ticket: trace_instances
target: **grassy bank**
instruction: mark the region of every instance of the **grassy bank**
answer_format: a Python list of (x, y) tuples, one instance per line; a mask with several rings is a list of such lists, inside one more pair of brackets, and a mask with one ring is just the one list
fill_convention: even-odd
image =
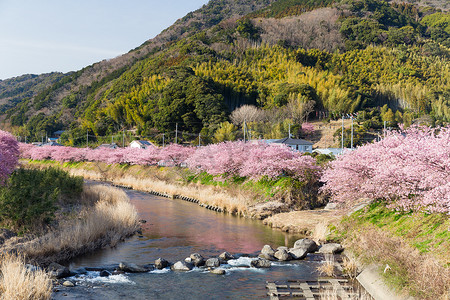
[(309, 186), (285, 177), (274, 180), (261, 179), (256, 181), (240, 178), (230, 178), (226, 179), (212, 176), (205, 173), (195, 174), (184, 168), (113, 164), (109, 165), (97, 162), (82, 162), (64, 163), (53, 161), (44, 161), (22, 160), (22, 164), (29, 168), (44, 168), (50, 166), (61, 168), (73, 175), (85, 177), (85, 179), (105, 181), (143, 191), (154, 191), (170, 195), (180, 195), (200, 200), (203, 204), (222, 208), (224, 212), (246, 216), (251, 216), (251, 208), (256, 204), (271, 201), (277, 201), (290, 208), (306, 208), (310, 205), (317, 205), (316, 195), (308, 194)]
[(108, 246), (114, 246), (128, 236), (133, 235), (138, 228), (137, 213), (134, 207), (129, 201), (125, 193), (120, 189), (99, 185), (85, 186), (80, 199), (81, 206), (68, 213), (64, 213), (56, 226), (44, 234), (34, 237), (11, 239), (6, 242), (1, 249), (5, 252), (18, 252), (24, 255), (28, 261), (42, 265), (47, 265), (52, 262), (66, 261), (76, 256)]
[(137, 212), (123, 190), (103, 185), (83, 185), (82, 177), (73, 177), (63, 170), (49, 168), (44, 170), (24, 169), (17, 169), (11, 176), (5, 186), (0, 187), (0, 299), (50, 299), (52, 284), (44, 271), (30, 271), (25, 266), (25, 262), (45, 267), (54, 262), (62, 262), (91, 251), (108, 246), (115, 246), (118, 242), (135, 233), (138, 228)]
[(420, 299), (448, 299), (450, 288), (450, 221), (448, 215), (442, 214), (428, 214), (417, 212), (403, 213), (390, 210), (381, 202), (377, 202), (343, 219), (332, 238), (340, 240), (357, 255), (359, 260), (365, 264), (375, 263), (380, 265), (380, 271), (388, 284), (395, 290), (405, 292)]

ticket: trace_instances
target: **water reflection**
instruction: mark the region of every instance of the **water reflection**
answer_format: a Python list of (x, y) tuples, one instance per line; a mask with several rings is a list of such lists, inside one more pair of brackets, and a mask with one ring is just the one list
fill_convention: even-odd
[(233, 253), (257, 253), (266, 243), (275, 246), (291, 246), (299, 236), (273, 230), (263, 225), (258, 221), (235, 217), (204, 209), (195, 204), (178, 199), (174, 200), (160, 197), (137, 191), (127, 191), (128, 196), (137, 209), (141, 218), (148, 221), (143, 226), (143, 233), (141, 237), (135, 236), (113, 249), (105, 249), (77, 259), (73, 262), (73, 266), (87, 266), (111, 264), (123, 261), (127, 261), (142, 264), (149, 263), (160, 256), (172, 261), (185, 258), (191, 253), (198, 252), (205, 256), (217, 255), (221, 252), (226, 251)]

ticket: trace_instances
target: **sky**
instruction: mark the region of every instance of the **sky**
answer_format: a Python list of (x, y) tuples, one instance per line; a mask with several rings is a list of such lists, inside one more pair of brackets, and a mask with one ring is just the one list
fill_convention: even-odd
[(76, 71), (95, 62), (115, 57), (137, 47), (147, 40), (152, 38), (171, 25), (178, 19), (206, 4), (208, 0), (51, 0), (0, 0), (0, 80), (26, 74), (38, 74), (52, 72), (61, 72)]

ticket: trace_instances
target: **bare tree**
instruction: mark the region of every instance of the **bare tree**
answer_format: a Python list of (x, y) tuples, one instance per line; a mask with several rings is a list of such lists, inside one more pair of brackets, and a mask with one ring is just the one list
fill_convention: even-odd
[(247, 122), (258, 122), (263, 120), (263, 118), (264, 112), (260, 109), (252, 105), (244, 105), (232, 111), (230, 118), (234, 125), (241, 125), (244, 123), (244, 119)]
[(291, 98), (285, 108), (288, 116), (292, 119), (294, 123), (301, 123), (307, 120), (308, 115), (314, 110), (315, 102), (316, 101), (309, 100), (303, 97), (299, 98)]

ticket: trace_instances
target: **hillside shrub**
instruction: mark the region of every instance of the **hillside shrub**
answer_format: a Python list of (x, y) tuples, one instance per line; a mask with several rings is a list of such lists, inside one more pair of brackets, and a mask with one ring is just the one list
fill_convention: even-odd
[(0, 188), (0, 222), (12, 228), (24, 230), (41, 226), (47, 224), (52, 220), (57, 209), (56, 203), (59, 199), (63, 204), (69, 202), (81, 194), (84, 180), (80, 177), (72, 177), (67, 172), (54, 168), (49, 168), (44, 170), (38, 170), (18, 169), (13, 172), (6, 185)]

